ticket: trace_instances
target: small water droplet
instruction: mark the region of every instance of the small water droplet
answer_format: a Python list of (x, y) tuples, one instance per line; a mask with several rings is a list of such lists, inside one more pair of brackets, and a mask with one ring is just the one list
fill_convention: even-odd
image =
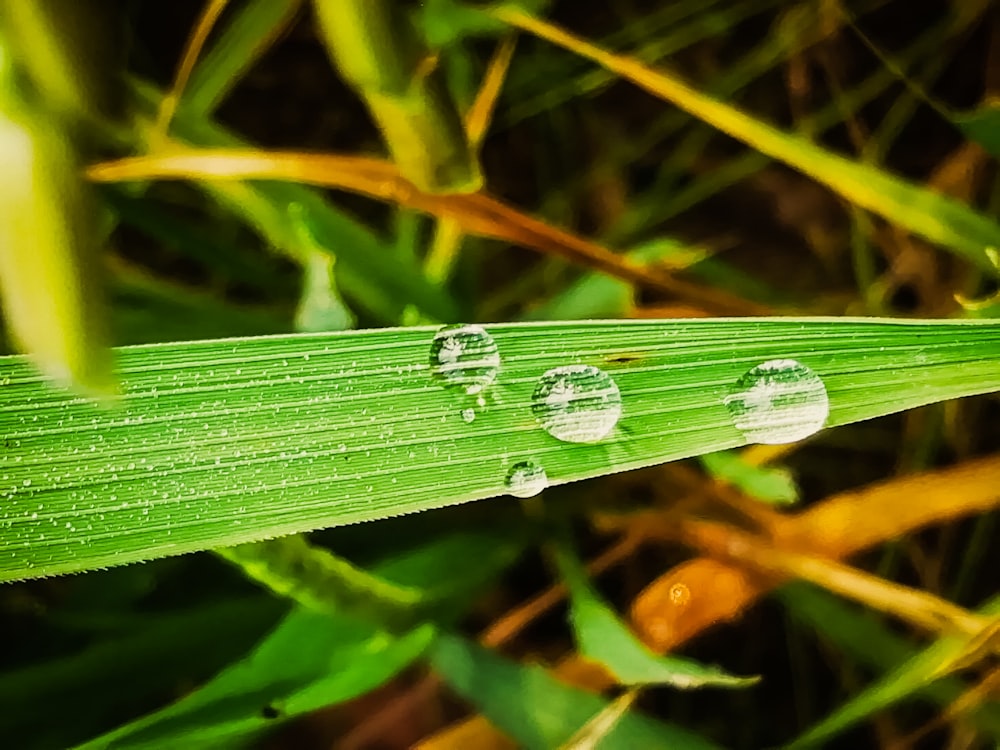
[(24, 479), (22, 483), (24, 487), (30, 487), (32, 483), (31, 479)]
[(470, 395), (475, 395), (492, 385), (499, 373), (500, 358), (497, 346), (492, 336), (479, 325), (447, 325), (436, 333), (432, 342), (429, 357), (432, 375), (442, 381), (445, 386), (457, 388)]
[(544, 468), (534, 460), (525, 460), (517, 463), (512, 466), (505, 479), (505, 488), (510, 495), (521, 498), (534, 497), (548, 487), (549, 481)]
[(674, 583), (669, 590), (669, 597), (671, 604), (679, 607), (687, 605), (690, 601), (691, 597), (691, 592), (687, 585), (683, 583)]
[(476, 415), (475, 410), (471, 408), (466, 408), (461, 411), (461, 416), (464, 422), (469, 423), (475, 422)]
[(620, 419), (622, 411), (620, 391), (611, 376), (599, 369), (589, 365), (571, 365), (551, 369), (541, 376), (532, 397), (532, 410), (537, 420), (548, 433), (559, 440), (575, 443), (591, 443), (599, 441), (608, 435)]
[(824, 425), (829, 413), (829, 402), (825, 385), (817, 374), (805, 365), (790, 359), (776, 359), (757, 365), (739, 379), (731, 392), (724, 400), (735, 426), (749, 442), (764, 444), (784, 444), (801, 440), (819, 431)]

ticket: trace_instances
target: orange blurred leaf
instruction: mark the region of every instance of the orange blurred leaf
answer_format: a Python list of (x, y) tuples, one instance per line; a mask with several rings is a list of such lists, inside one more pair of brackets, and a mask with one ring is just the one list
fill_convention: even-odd
[[(837, 559), (935, 523), (989, 510), (1000, 505), (1000, 457), (994, 455), (949, 468), (910, 475), (834, 496), (803, 513), (788, 517), (777, 516), (770, 530), (774, 547)], [(648, 585), (633, 602), (631, 613), (637, 629), (650, 647), (660, 651), (669, 651), (716, 622), (733, 619), (779, 582), (778, 577), (754, 576), (735, 563), (699, 557), (672, 569)], [(684, 583), (692, 591), (692, 605), (702, 596), (711, 604), (685, 607), (681, 612), (669, 606), (669, 591), (675, 583)]]
[[(734, 564), (710, 558), (703, 557), (687, 561), (675, 567), (648, 585), (634, 601), (631, 610), (631, 618), (647, 645), (659, 651), (667, 651), (696, 635), (711, 624), (735, 619), (753, 602), (768, 582), (754, 579), (753, 574)], [(686, 604), (678, 605), (675, 593), (677, 586), (684, 586), (690, 593)]]
[(150, 142), (157, 143), (165, 138), (175, 111), (203, 47), (229, 0), (208, 0), (185, 47), (170, 90), (163, 98), (152, 133), (150, 135)]
[(931, 594), (894, 583), (826, 558), (781, 549), (761, 537), (745, 533), (722, 524), (699, 521), (683, 521), (677, 527), (684, 541), (715, 557), (731, 559), (776, 580), (799, 579), (811, 582), (837, 594), (863, 603), (873, 609), (889, 613), (931, 631), (955, 631), (968, 635), (986, 634), (994, 629), (990, 621)]

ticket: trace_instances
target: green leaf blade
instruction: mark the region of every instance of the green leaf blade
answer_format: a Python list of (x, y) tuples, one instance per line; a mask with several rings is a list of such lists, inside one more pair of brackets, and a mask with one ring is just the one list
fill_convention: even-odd
[[(59, 574), (154, 558), (440, 507), (504, 494), (508, 467), (528, 458), (541, 462), (554, 485), (744, 445), (722, 401), (734, 383), (750, 368), (768, 359), (794, 357), (822, 377), (830, 397), (829, 427), (876, 417), (940, 400), (1000, 390), (1000, 324), (984, 321), (918, 323), (867, 319), (741, 319), (515, 324), (490, 326), (502, 359), (501, 375), (482, 407), (468, 397), (446, 390), (430, 376), (428, 360), (433, 328), (385, 329), (149, 345), (116, 350), (123, 395), (116, 406), (102, 407), (51, 386), (20, 357), (0, 358), (0, 435), (6, 443), (0, 462), (0, 580)], [(596, 445), (559, 442), (538, 426), (530, 406), (537, 379), (548, 369), (568, 364), (590, 364), (604, 369), (618, 383), (624, 414), (612, 433)], [(471, 407), (476, 416), (470, 424), (461, 415)]]
[(739, 677), (728, 674), (718, 668), (703, 665), (691, 660), (678, 657), (658, 655), (645, 646), (624, 624), (615, 613), (599, 596), (587, 579), (585, 570), (567, 544), (560, 547), (557, 553), (557, 560), (564, 580), (570, 591), (570, 617), (581, 655), (604, 665), (622, 685), (633, 686), (665, 684), (684, 689), (707, 687), (738, 688), (747, 687), (759, 681), (757, 677)]
[[(430, 652), (432, 665), (458, 694), (475, 704), (491, 722), (517, 741), (519, 747), (546, 749), (560, 746), (571, 739), (581, 727), (606, 707), (607, 701), (578, 689), (564, 685), (539, 667), (525, 667), (513, 663), (461, 638), (445, 634), (437, 638)], [(717, 746), (682, 728), (654, 721), (632, 712), (625, 714), (601, 740), (600, 747), (606, 750), (667, 747), (673, 750), (709, 750)]]
[(82, 745), (80, 750), (104, 748), (171, 748), (181, 744), (191, 747), (229, 747), (270, 730), (281, 721), (357, 697), (377, 687), (419, 657), (433, 640), (434, 629), (426, 624), (397, 639), (374, 632), (366, 625), (303, 610), (294, 610), (247, 657), (233, 664), (202, 687), (175, 703)]

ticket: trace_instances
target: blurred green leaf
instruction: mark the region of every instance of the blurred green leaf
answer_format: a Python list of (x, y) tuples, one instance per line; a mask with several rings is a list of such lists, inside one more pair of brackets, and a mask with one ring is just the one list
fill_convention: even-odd
[(706, 666), (689, 659), (655, 654), (640, 641), (598, 595), (589, 582), (584, 568), (566, 543), (560, 543), (556, 548), (556, 557), (562, 578), (570, 590), (570, 619), (581, 656), (601, 663), (624, 686), (667, 684), (682, 689), (709, 687), (734, 688), (748, 687), (759, 681), (759, 677), (738, 677), (728, 674), (719, 668)]
[(962, 202), (896, 176), (872, 165), (846, 158), (815, 144), (806, 138), (776, 128), (692, 87), (673, 74), (651, 68), (630, 57), (610, 53), (538, 19), (511, 9), (491, 9), (494, 16), (584, 57), (663, 100), (671, 103), (760, 153), (782, 162), (823, 184), (857, 206), (871, 211), (917, 235), (951, 250), (992, 275), (1000, 275), (1000, 269), (990, 256), (989, 249), (1000, 247), (1000, 225)]
[[(890, 672), (917, 655), (917, 647), (903, 637), (894, 633), (877, 617), (845, 602), (819, 588), (803, 582), (784, 585), (777, 593), (778, 598), (796, 620), (814, 630), (827, 642), (856, 662), (877, 673)], [(957, 677), (944, 677), (914, 691), (911, 696), (928, 699), (944, 708), (959, 698), (970, 686)], [(993, 703), (982, 706), (970, 719), (972, 724), (1000, 740), (1000, 705)]]
[[(948, 636), (942, 638), (883, 675), (854, 695), (821, 721), (810, 728), (785, 747), (789, 750), (826, 745), (830, 739), (872, 715), (930, 687), (936, 691), (941, 689), (940, 670), (948, 665), (966, 649), (970, 642), (969, 638)], [(1000, 615), (1000, 597), (995, 597), (977, 611), (981, 614), (993, 616)], [(995, 707), (989, 707), (993, 734), (1000, 732), (1000, 723), (997, 719)]]
[(278, 620), (285, 606), (279, 602), (260, 597), (218, 603), (177, 612), (158, 612), (73, 655), (0, 674), (0, 698), (5, 708), (0, 714), (0, 732), (6, 745), (27, 750), (34, 748), (65, 748), (132, 717), (175, 695), (180, 686), (206, 678), (242, 654)]
[(289, 209), (302, 246), (299, 256), (303, 258), (303, 287), (296, 316), (296, 330), (300, 332), (310, 332), (348, 330), (356, 325), (356, 318), (341, 298), (334, 277), (335, 256), (320, 247), (307, 224), (300, 204), (293, 204)]
[[(428, 605), (438, 606), (452, 599), (460, 602), (477, 593), (494, 577), (518, 558), (528, 542), (525, 527), (500, 521), (492, 524), (493, 528), (486, 530), (457, 530), (413, 548), (396, 551), (376, 566), (379, 575), (401, 586), (419, 587)], [(455, 560), (463, 561), (462, 565), (456, 566)]]
[(160, 281), (154, 278), (131, 273), (118, 269), (114, 275), (111, 286), (113, 305), (112, 328), (115, 342), (122, 345), (159, 343), (188, 339), (205, 339), (225, 337), (286, 333), (291, 331), (291, 315), (282, 315), (275, 311), (228, 304), (207, 293), (197, 292)]
[(425, 625), (398, 639), (372, 631), (368, 625), (299, 609), (288, 614), (282, 623), (243, 660), (231, 666), (203, 686), (173, 704), (101, 736), (81, 746), (80, 750), (122, 748), (231, 747), (268, 731), (291, 718), (362, 695), (380, 685), (418, 658), (433, 640), (434, 629)]
[(791, 473), (786, 469), (782, 468), (754, 466), (742, 459), (739, 454), (729, 451), (706, 454), (700, 457), (701, 463), (710, 474), (717, 479), (732, 485), (754, 498), (776, 504), (792, 504), (797, 502), (799, 498), (798, 488)]
[[(415, 14), (418, 26), (429, 46), (434, 49), (449, 47), (467, 38), (483, 36), (499, 36), (507, 31), (506, 25), (490, 17), (468, 3), (457, 0), (423, 0)], [(534, 14), (543, 14), (551, 4), (551, 0), (516, 0), (505, 4), (517, 7)]]
[[(387, 242), (366, 226), (332, 204), (317, 190), (291, 183), (258, 181), (250, 183), (205, 180), (194, 182), (197, 186), (260, 233), (279, 251), (293, 255), (301, 247), (301, 224), (294, 224), (287, 208), (296, 204), (301, 206), (301, 221), (307, 225), (316, 245), (337, 256), (337, 274), (341, 291), (356, 307), (370, 312), (382, 323), (397, 324), (407, 303), (418, 305), (431, 319), (454, 322), (460, 316), (456, 305), (442, 289), (429, 283), (415, 261), (407, 262), (391, 251)], [(191, 116), (181, 109), (173, 121), (172, 132), (192, 145), (211, 146), (239, 146), (241, 141), (221, 127), (205, 119)], [(144, 116), (154, 119), (161, 94), (138, 81), (133, 89)]]
[(191, 75), (184, 92), (181, 107), (191, 115), (209, 116), (247, 71), (269, 48), (273, 41), (292, 23), (304, 0), (249, 0), (238, 5), (233, 18), (219, 35), (217, 40), (198, 62)]
[(964, 133), (966, 137), (982, 146), (989, 154), (1000, 159), (1000, 103), (988, 103), (973, 111), (953, 115), (952, 122)]
[[(246, 247), (231, 237), (235, 228), (240, 227), (237, 219), (231, 219), (228, 225), (218, 216), (199, 217), (198, 221), (178, 220), (176, 207), (160, 201), (148, 194), (134, 195), (120, 186), (101, 186), (100, 196), (120, 222), (136, 229), (177, 254), (195, 260), (211, 274), (229, 281), (239, 282), (270, 291), (280, 288), (281, 279), (276, 276), (276, 262), (261, 253), (256, 257), (248, 255)], [(150, 283), (156, 283), (156, 279), (151, 279)]]
[(117, 80), (126, 50), (122, 41), (124, 27), (110, 10), (114, 7), (100, 0), (32, 0), (28, 2), (0, 2), (0, 42), (16, 64), (24, 70), (33, 90), (32, 101), (39, 110), (71, 122), (86, 119), (95, 120), (115, 114), (121, 97)]
[[(608, 705), (608, 701), (562, 683), (538, 666), (525, 666), (509, 661), (461, 637), (444, 634), (437, 637), (430, 651), (431, 664), (453, 690), (474, 706), (521, 747), (529, 749), (550, 750), (570, 740), (583, 726)], [(633, 712), (627, 712), (600, 741), (601, 750), (633, 750), (637, 748), (669, 748), (673, 750), (709, 750), (717, 746), (693, 733), (672, 725), (657, 722)]]
[(108, 396), (115, 390), (109, 349), (96, 221), (97, 210), (88, 185), (84, 184), (78, 170), (77, 156), (63, 123), (23, 103), (16, 88), (8, 52), (0, 38), (0, 162), (5, 170), (0, 186), (0, 285), (8, 328), (20, 349), (31, 354), (37, 366), (50, 376), (94, 396)]
[(322, 40), (332, 60), (343, 77), (365, 101), (402, 175), (422, 191), (432, 193), (463, 193), (477, 191), (483, 185), (480, 167), (466, 136), (461, 114), (446, 87), (442, 73), (403, 13), (403, 7), (389, 0), (313, 0)]
[[(310, 543), (301, 534), (216, 550), (220, 556), (240, 566), (247, 576), (262, 583), (273, 592), (291, 599), (305, 608), (335, 616), (349, 616), (393, 633), (408, 630), (421, 621), (453, 617), (469, 606), (469, 597), (511, 563), (521, 552), (525, 542), (513, 526), (501, 524), (489, 532), (448, 534), (380, 561), (369, 571), (326, 549)], [(465, 561), (459, 572), (454, 569), (457, 558)]]
[[(625, 317), (631, 312), (636, 292), (633, 284), (601, 274), (587, 273), (583, 277), (523, 316), (523, 320), (576, 320), (580, 319)], [(703, 259), (709, 252), (706, 248), (695, 247), (674, 238), (659, 237), (654, 240), (638, 245), (625, 255), (629, 261), (654, 265), (669, 269), (683, 269)]]
[(309, 253), (303, 265), (303, 288), (299, 306), (297, 310), (295, 327), (298, 332), (312, 332), (346, 330), (353, 328), (356, 323), (356, 318), (339, 295), (334, 276), (334, 257), (328, 253), (318, 250)]

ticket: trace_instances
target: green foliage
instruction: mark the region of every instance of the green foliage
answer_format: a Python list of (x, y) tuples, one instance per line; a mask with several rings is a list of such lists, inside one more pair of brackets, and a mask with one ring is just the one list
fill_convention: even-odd
[[(0, 720), (0, 730), (8, 742), (24, 748), (71, 747), (168, 700), (176, 686), (190, 680), (206, 680), (231, 661), (240, 659), (280, 618), (283, 608), (278, 600), (255, 597), (206, 604), (118, 622), (107, 638), (70, 655), (54, 658), (5, 672), (0, 679), (0, 692), (6, 708)], [(50, 720), (54, 711), (62, 718), (57, 723)], [(106, 593), (111, 582), (101, 578)], [(102, 613), (115, 609), (106, 602)]]
[[(836, 711), (808, 730), (786, 747), (790, 749), (820, 746), (831, 738), (860, 721), (911, 695), (927, 695), (942, 703), (958, 700), (964, 686), (953, 679), (942, 680), (943, 675), (953, 669), (953, 662), (969, 644), (968, 638), (946, 637), (886, 670), (885, 674), (840, 706)], [(974, 722), (986, 726), (995, 739), (1000, 733), (1000, 716), (995, 705), (988, 705), (974, 716)], [(996, 616), (1000, 611), (1000, 597), (994, 597), (981, 608), (981, 613)], [(839, 629), (830, 622), (823, 630), (847, 632), (846, 622)], [(887, 641), (887, 635), (878, 634), (879, 642)], [(844, 639), (862, 643), (859, 637)]]
[(794, 504), (799, 498), (799, 492), (792, 477), (785, 468), (764, 468), (750, 465), (734, 452), (707, 453), (699, 459), (708, 472), (718, 479), (731, 484), (754, 498), (776, 504)]
[[(428, 363), (434, 330), (425, 328), (387, 329), (130, 347), (117, 351), (122, 397), (115, 407), (100, 406), (51, 387), (22, 358), (3, 359), (7, 383), (0, 391), (0, 433), (7, 435), (8, 470), (0, 510), (0, 579), (7, 580), (92, 569), (503, 495), (509, 466), (530, 458), (541, 462), (554, 485), (746, 444), (723, 402), (742, 375), (760, 362), (787, 357), (807, 364), (823, 379), (830, 399), (829, 426), (846, 424), (949, 398), (1000, 390), (999, 325), (992, 322), (905, 322), (861, 320), (748, 319), (727, 321), (622, 321), (491, 325), (502, 360), (501, 377), (483, 406), (434, 382)], [(530, 406), (539, 377), (547, 370), (569, 364), (594, 365), (611, 373), (623, 396), (624, 415), (610, 438), (592, 445), (560, 442), (540, 428)]]
[[(430, 654), (431, 663), (454, 691), (476, 705), (489, 720), (502, 727), (522, 747), (542, 750), (559, 746), (571, 738), (588, 721), (605, 707), (606, 702), (581, 690), (565, 686), (539, 667), (514, 664), (462, 638), (444, 635), (436, 639)], [(629, 712), (601, 740), (601, 748), (670, 747), (679, 750), (708, 750), (716, 745), (677, 727), (662, 724)]]
[(758, 677), (743, 678), (730, 675), (718, 668), (708, 667), (686, 659), (656, 655), (639, 641), (618, 618), (614, 612), (599, 596), (587, 580), (586, 573), (567, 543), (557, 548), (556, 556), (562, 578), (570, 590), (570, 619), (581, 655), (606, 666), (621, 685), (669, 685), (684, 689), (708, 687), (735, 688), (746, 688), (760, 681)]
[(379, 0), (314, 0), (313, 4), (326, 47), (339, 71), (365, 101), (402, 175), (424, 192), (456, 193), (477, 191), (483, 183), (480, 169), (468, 142), (461, 118), (439, 72), (405, 19), (397, 18), (400, 10), (396, 3)]
[(230, 667), (196, 691), (168, 707), (81, 745), (81, 749), (144, 747), (149, 748), (171, 748), (180, 743), (196, 747), (229, 747), (272, 729), (282, 721), (356, 697), (376, 687), (417, 658), (433, 639), (433, 629), (427, 625), (397, 639), (372, 631), (369, 626), (322, 614), (296, 610), (289, 614), (276, 629), (242, 661)]
[[(697, 659), (661, 653), (638, 635), (696, 633), (708, 623), (693, 620), (739, 594), (714, 559), (712, 581), (697, 580), (700, 560), (663, 572), (680, 553), (657, 542), (674, 521), (704, 521), (809, 559), (793, 531), (822, 494), (992, 450), (1000, 367), (996, 166), (958, 136), (1000, 156), (996, 102), (934, 80), (979, 43), (988, 2), (954, 3), (911, 29), (898, 5), (875, 0), (838, 4), (743, 0), (608, 4), (592, 16), (546, 1), (255, 0), (207, 5), (198, 33), (208, 41), (164, 90), (141, 76), (185, 66), (146, 47), (157, 4), (134, 3), (115, 18), (96, 2), (0, 3), (0, 283), (7, 340), (25, 355), (0, 356), (0, 614), (11, 634), (0, 674), (0, 737), (16, 748), (250, 747), (316, 710), (340, 706), (337, 729), (378, 708), (346, 704), (388, 683), (387, 711), (414, 698), (404, 673), (429, 666), (450, 690), (520, 747), (820, 747), (883, 712), (908, 733), (926, 729), (898, 706), (940, 710), (983, 697), (970, 669), (996, 653), (996, 599), (988, 547), (995, 516), (945, 530), (937, 547), (912, 537), (893, 543), (878, 571), (929, 591), (978, 602), (983, 632), (923, 643), (910, 631), (801, 582), (779, 588), (762, 627), (698, 645)], [(80, 169), (95, 158), (244, 147), (257, 137), (287, 149), (329, 148), (367, 157), (383, 143), (405, 181), (368, 190), (381, 204), (290, 182), (217, 180), (211, 164), (172, 184), (88, 185)], [(763, 404), (808, 412), (774, 375), (749, 390), (746, 376), (765, 361), (797, 360), (820, 380), (822, 432), (813, 444), (736, 451), (755, 442), (784, 443), (745, 423)], [(552, 508), (588, 554), (609, 529), (624, 531), (594, 568), (628, 557), (616, 607), (662, 573), (633, 603), (631, 627), (597, 592), (575, 550), (536, 519)], [(488, 345), (472, 358), (472, 381), (448, 382), (450, 360), (430, 357), (440, 324), (483, 322), (496, 347), (497, 371)], [(574, 402), (544, 372), (597, 367), (613, 380), (588, 401)], [(565, 228), (626, 249), (592, 274), (561, 261), (581, 241)], [(567, 442), (587, 404), (619, 408), (599, 438)], [(1000, 738), (996, 705), (971, 705), (960, 724), (988, 743)], [(512, 207), (463, 225), (461, 194), (481, 189)], [(865, 32), (872, 10), (900, 20), (898, 48), (885, 53)], [(627, 472), (696, 456), (699, 467), (676, 493), (670, 471)], [(516, 502), (511, 470), (527, 461), (542, 497)], [(462, 230), (497, 237), (491, 221), (545, 256), (540, 261)], [(525, 629), (563, 594), (569, 599), (565, 627)], [(665, 580), (685, 583), (685, 599), (650, 609), (645, 597)], [(535, 546), (554, 550), (557, 587), (543, 592)], [(688, 293), (674, 297), (630, 281), (642, 267)], [(596, 664), (602, 697), (565, 684)], [(621, 509), (639, 506), (662, 521), (662, 529), (637, 528)], [(752, 317), (713, 318), (720, 294)], [(528, 656), (507, 660), (467, 634), (488, 621), (480, 641)], [(549, 8), (574, 35), (544, 23)], [(858, 512), (849, 524), (882, 524)], [(857, 56), (852, 34), (874, 54)]]

